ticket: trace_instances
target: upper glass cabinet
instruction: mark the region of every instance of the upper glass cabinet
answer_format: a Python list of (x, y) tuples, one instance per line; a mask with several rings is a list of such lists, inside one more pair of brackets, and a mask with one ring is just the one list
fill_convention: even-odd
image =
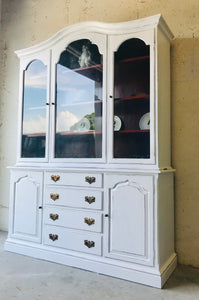
[(113, 79), (114, 83), (113, 88), (114, 92), (113, 107), (113, 159), (150, 159), (150, 50), (149, 46), (145, 44), (143, 40), (136, 38), (131, 38), (122, 43), (114, 54), (114, 72)]
[(92, 158), (102, 158), (102, 102), (103, 88), (102, 84), (103, 80), (103, 58), (98, 49), (97, 45), (91, 43), (87, 38), (71, 42), (61, 54), (58, 62), (56, 65), (56, 89), (55, 96), (56, 100), (55, 119), (55, 145), (54, 154), (55, 158), (83, 158), (87, 159)]
[(152, 165), (161, 166), (170, 165), (170, 95), (170, 41), (172, 35), (161, 16), (155, 16), (143, 20), (114, 24), (110, 23), (90, 22), (72, 25), (64, 29), (45, 42), (27, 49), (17, 51), (20, 60), (21, 75), (20, 102), (22, 106), (20, 110), (20, 116), (22, 120), (20, 124), (20, 135), (18, 151), (18, 161), (65, 163), (72, 166), (82, 163), (86, 166), (97, 166), (97, 163), (124, 165), (130, 164), (140, 168), (145, 165)]
[(34, 60), (29, 64), (24, 72), (23, 104), (22, 117), (22, 128), (21, 151), (21, 158), (45, 158), (46, 154), (46, 147), (47, 115), (46, 109), (47, 95), (47, 67), (39, 60)]

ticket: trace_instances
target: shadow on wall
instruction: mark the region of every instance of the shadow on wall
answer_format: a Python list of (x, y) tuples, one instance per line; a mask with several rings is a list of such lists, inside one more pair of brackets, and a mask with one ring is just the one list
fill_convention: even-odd
[(172, 124), (172, 163), (174, 168), (176, 168), (175, 183), (175, 197), (176, 243), (176, 250), (178, 254), (179, 262), (183, 264), (189, 264), (199, 268), (199, 187), (199, 108), (199, 38), (188, 38), (186, 39), (173, 39), (171, 47), (171, 78)]

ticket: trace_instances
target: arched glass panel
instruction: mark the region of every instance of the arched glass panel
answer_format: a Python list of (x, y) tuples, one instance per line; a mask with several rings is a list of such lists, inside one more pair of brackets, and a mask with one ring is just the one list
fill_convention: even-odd
[(119, 48), (114, 55), (114, 124), (113, 128), (114, 132), (113, 139), (114, 146), (113, 149), (113, 154), (114, 158), (135, 158), (139, 159), (144, 158), (150, 158), (150, 56), (150, 48), (142, 40), (135, 38), (128, 40), (121, 44)]
[(102, 158), (102, 67), (102, 57), (98, 50), (97, 46), (86, 39), (82, 39), (71, 43), (61, 54), (56, 70), (56, 126), (55, 149), (55, 158)]
[(24, 72), (24, 80), (23, 103), (23, 113), (22, 134), (21, 157), (24, 158), (45, 158), (46, 138), (46, 110), (47, 88), (47, 67), (39, 60), (35, 60), (29, 64), (27, 68)]

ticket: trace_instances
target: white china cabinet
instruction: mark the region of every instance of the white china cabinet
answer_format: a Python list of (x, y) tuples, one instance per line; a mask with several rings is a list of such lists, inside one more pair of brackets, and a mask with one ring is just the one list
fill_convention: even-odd
[(175, 268), (177, 260), (174, 248), (174, 231), (173, 170), (170, 163), (170, 44), (172, 34), (161, 16), (157, 15), (148, 18), (122, 23), (85, 22), (67, 27), (48, 40), (36, 46), (16, 52), (20, 60), (19, 115), (19, 128), (17, 162), (11, 169), (10, 213), (9, 234), (4, 248), (10, 251), (109, 275), (136, 282), (161, 288)]

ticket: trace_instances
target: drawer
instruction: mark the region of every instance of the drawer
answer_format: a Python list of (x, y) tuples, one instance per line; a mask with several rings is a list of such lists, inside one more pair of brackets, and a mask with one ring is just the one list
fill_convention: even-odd
[(44, 240), (43, 240), (45, 245), (46, 245), (63, 248), (76, 251), (85, 252), (90, 254), (101, 255), (102, 253), (102, 237), (100, 234), (87, 232), (77, 232), (61, 227), (51, 226), (45, 225), (44, 228), (44, 235), (43, 233)]
[(56, 207), (50, 206), (52, 207), (44, 207), (44, 223), (50, 225), (54, 225), (59, 226), (76, 229), (91, 231), (96, 232), (102, 232), (102, 214), (99, 212), (76, 210), (69, 209), (65, 208)]
[(62, 185), (73, 186), (92, 187), (102, 187), (102, 174), (86, 172), (84, 173), (64, 172), (59, 172), (54, 171), (50, 172), (45, 172), (45, 184)]
[(80, 208), (94, 209), (98, 210), (102, 209), (102, 193), (101, 191), (85, 189), (77, 189), (66, 187), (47, 186), (45, 187), (44, 198), (44, 203), (59, 206), (79, 207)]

